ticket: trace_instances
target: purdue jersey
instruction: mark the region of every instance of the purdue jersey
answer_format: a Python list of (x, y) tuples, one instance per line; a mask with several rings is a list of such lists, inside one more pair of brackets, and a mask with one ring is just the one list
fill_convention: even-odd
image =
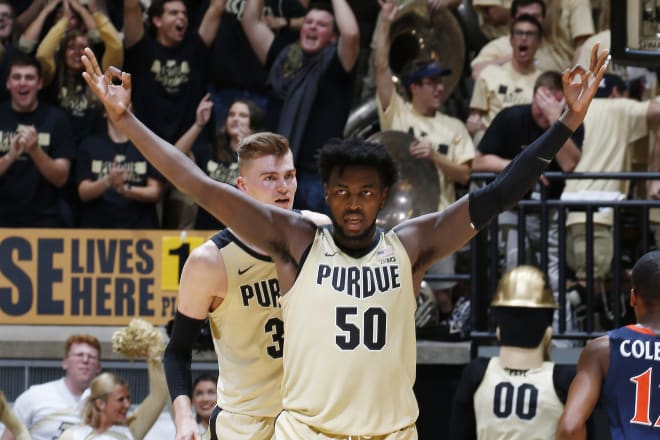
[(258, 254), (225, 229), (210, 238), (217, 246), (223, 258), (227, 276), (227, 294), (219, 307), (208, 315), (218, 362), (218, 406), (227, 411), (259, 417), (275, 417), (282, 409), (281, 391), (283, 342), (284, 329), (279, 299), (280, 294), (275, 265), (270, 257)]
[(473, 402), (476, 421), (477, 438), (481, 440), (499, 439), (516, 440), (546, 439), (555, 438), (557, 425), (565, 407), (556, 392), (553, 377), (554, 363), (545, 362), (538, 369), (522, 370), (511, 370), (503, 367), (498, 357), (494, 357), (489, 362), (482, 380), (475, 393)]
[(300, 268), (298, 276), (291, 290), (281, 299), (287, 338), (283, 383), (284, 407), (295, 419), (326, 434), (362, 436), (384, 435), (414, 424), (419, 414), (413, 390), (416, 370), (415, 303), (410, 260), (402, 244), (394, 232), (379, 232), (372, 247), (361, 257), (350, 257), (335, 244), (329, 228), (319, 228), (313, 243)]
[(636, 325), (630, 325), (609, 332), (610, 354), (608, 371), (603, 387), (603, 397), (608, 413), (612, 440), (627, 439), (657, 439), (660, 435), (660, 339), (652, 330)]

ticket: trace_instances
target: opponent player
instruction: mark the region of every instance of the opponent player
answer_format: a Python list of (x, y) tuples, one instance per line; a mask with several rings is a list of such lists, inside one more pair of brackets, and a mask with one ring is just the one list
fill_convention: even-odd
[(558, 122), (527, 148), (489, 185), (458, 200), (443, 211), (407, 220), (388, 232), (378, 231), (374, 223), (396, 178), (396, 165), (382, 145), (353, 139), (328, 143), (320, 152), (319, 165), (327, 203), (331, 213), (332, 227), (318, 228), (314, 223), (293, 212), (262, 204), (227, 185), (212, 181), (185, 156), (145, 127), (130, 111), (131, 75), (112, 68), (103, 75), (90, 49), (84, 51), (85, 79), (100, 99), (112, 120), (165, 176), (236, 233), (272, 256), (276, 265), (287, 340), (282, 391), (284, 409), (276, 420), (274, 439), (376, 437), (389, 440), (416, 439), (417, 403), (413, 392), (416, 364), (416, 347), (414, 321), (415, 297), (425, 272), (435, 262), (461, 247), (502, 210), (511, 207), (530, 189), (560, 147), (582, 121), (605, 71), (607, 52), (599, 54), (595, 44), (589, 71), (577, 66), (563, 74), (567, 110)]
[(586, 439), (585, 423), (600, 399), (607, 410), (612, 440), (631, 439), (640, 440), (657, 439), (660, 434), (660, 340), (660, 251), (653, 251), (642, 256), (634, 266), (632, 272), (632, 285), (630, 302), (635, 312), (638, 323), (613, 330), (606, 335), (589, 342), (583, 350), (578, 361), (577, 374), (570, 387), (567, 403), (558, 428), (558, 439)]
[[(208, 316), (218, 359), (218, 399), (209, 424), (210, 438), (264, 440), (272, 438), (275, 417), (282, 409), (281, 385), (282, 381), (283, 325), (281, 307), (279, 301), (280, 290), (273, 261), (264, 251), (246, 244), (229, 229), (224, 229), (192, 252), (183, 269), (180, 285), (177, 315), (165, 356), (165, 364), (175, 415), (177, 439), (199, 439), (199, 428), (192, 411), (190, 396), (192, 392), (190, 361), (194, 342), (198, 335), (204, 319)], [(238, 150), (239, 175), (236, 187), (256, 200), (291, 211), (297, 186), (293, 157), (285, 137), (271, 133), (255, 133), (243, 139)], [(303, 215), (319, 224), (330, 223), (328, 216), (303, 210)]]

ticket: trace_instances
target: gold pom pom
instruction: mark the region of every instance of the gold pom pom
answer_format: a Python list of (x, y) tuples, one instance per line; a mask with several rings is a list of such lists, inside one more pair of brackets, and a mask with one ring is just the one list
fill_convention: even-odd
[(123, 354), (131, 360), (138, 358), (143, 358), (156, 360), (160, 360), (165, 348), (165, 343), (161, 332), (155, 328), (152, 324), (140, 318), (133, 318), (127, 327), (115, 331), (112, 337), (112, 348), (114, 352)]

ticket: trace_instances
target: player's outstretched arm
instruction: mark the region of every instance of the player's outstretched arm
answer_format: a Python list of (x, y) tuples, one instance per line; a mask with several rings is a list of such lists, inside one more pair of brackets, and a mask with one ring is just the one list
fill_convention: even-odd
[(591, 415), (599, 399), (603, 382), (609, 366), (609, 336), (603, 336), (588, 343), (581, 354), (578, 363), (576, 376), (571, 384), (563, 414), (559, 421), (557, 435), (557, 440), (575, 440), (587, 438), (587, 421)]
[[(299, 216), (292, 212), (260, 203), (234, 188), (211, 179), (178, 149), (162, 139), (141, 123), (130, 111), (131, 81), (130, 74), (111, 67), (103, 74), (91, 49), (86, 48), (82, 60), (86, 70), (83, 75), (87, 83), (103, 104), (109, 117), (115, 124), (136, 146), (149, 161), (171, 182), (183, 192), (193, 197), (194, 200), (249, 243), (257, 246), (269, 253), (287, 257), (293, 256), (296, 261), (302, 252), (302, 247), (311, 241), (316, 229), (311, 223), (299, 221)], [(296, 246), (296, 252), (287, 254), (291, 246)]]

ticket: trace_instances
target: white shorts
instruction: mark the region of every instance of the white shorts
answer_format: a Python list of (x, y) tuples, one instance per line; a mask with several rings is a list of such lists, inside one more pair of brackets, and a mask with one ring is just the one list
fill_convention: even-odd
[(418, 440), (417, 429), (414, 424), (395, 432), (383, 435), (373, 436), (338, 435), (322, 433), (310, 426), (302, 423), (296, 419), (288, 412), (284, 410), (277, 416), (275, 424), (275, 433), (273, 440), (309, 440), (313, 439), (318, 440)]
[(274, 426), (275, 418), (269, 417), (257, 417), (220, 410), (215, 419), (215, 436), (209, 437), (212, 439), (225, 440), (223, 439), (240, 440), (272, 440), (274, 433)]

